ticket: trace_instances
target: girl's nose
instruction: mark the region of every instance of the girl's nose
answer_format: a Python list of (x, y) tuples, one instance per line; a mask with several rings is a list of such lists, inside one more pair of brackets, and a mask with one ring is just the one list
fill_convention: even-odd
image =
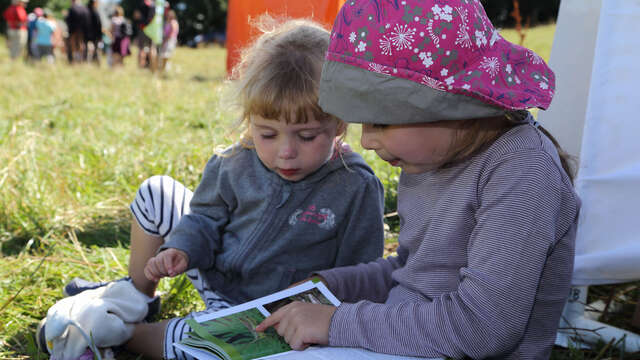
[(280, 145), (279, 152), (278, 154), (280, 158), (285, 159), (292, 159), (296, 157), (297, 155), (297, 151), (296, 146), (294, 141), (287, 139)]
[(370, 150), (375, 150), (376, 145), (375, 136), (375, 130), (372, 125), (368, 124), (363, 124), (362, 127), (361, 140), (361, 144), (363, 148)]

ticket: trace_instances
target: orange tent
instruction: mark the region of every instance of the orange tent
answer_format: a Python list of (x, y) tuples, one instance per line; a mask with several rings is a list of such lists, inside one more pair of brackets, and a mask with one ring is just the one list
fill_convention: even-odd
[(257, 35), (255, 30), (248, 23), (248, 18), (254, 18), (267, 12), (276, 18), (280, 17), (297, 18), (310, 18), (330, 28), (333, 24), (335, 18), (340, 8), (346, 0), (229, 0), (227, 20), (227, 34), (226, 44), (227, 52), (227, 71), (230, 72), (234, 65), (238, 62), (241, 50)]

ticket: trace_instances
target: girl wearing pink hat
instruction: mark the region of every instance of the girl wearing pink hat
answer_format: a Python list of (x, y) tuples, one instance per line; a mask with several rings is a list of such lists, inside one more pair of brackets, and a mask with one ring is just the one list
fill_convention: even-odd
[(547, 109), (554, 93), (554, 74), (540, 57), (530, 50), (507, 42), (494, 29), (479, 0), (347, 0), (335, 22), (321, 80), (319, 102), (323, 110), (348, 122), (362, 123), (362, 145), (402, 171), (398, 188), (398, 211), (401, 222), (397, 255), (365, 264), (322, 271), (317, 273), (343, 303), (338, 307), (292, 302), (259, 325), (259, 331), (273, 325), (295, 350), (313, 343), (364, 348), (383, 353), (428, 357), (524, 359), (542, 359), (550, 356), (561, 312), (569, 290), (573, 262), (575, 234), (580, 202), (574, 191), (567, 158), (550, 134), (536, 123), (526, 109), (535, 107)]

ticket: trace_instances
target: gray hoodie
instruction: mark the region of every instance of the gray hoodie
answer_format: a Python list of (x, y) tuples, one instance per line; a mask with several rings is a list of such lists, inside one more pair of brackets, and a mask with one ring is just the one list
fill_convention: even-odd
[(232, 156), (213, 156), (207, 164), (201, 181), (190, 204), (191, 213), (184, 216), (161, 249), (172, 248), (183, 250), (189, 257), (188, 269), (197, 268), (204, 274), (211, 288), (232, 303), (240, 303), (275, 292), (305, 278), (313, 271), (374, 260), (382, 254), (383, 242), (383, 187), (371, 169), (359, 154), (351, 152), (330, 160), (318, 170), (298, 182), (287, 181), (264, 166), (253, 149), (236, 148)]

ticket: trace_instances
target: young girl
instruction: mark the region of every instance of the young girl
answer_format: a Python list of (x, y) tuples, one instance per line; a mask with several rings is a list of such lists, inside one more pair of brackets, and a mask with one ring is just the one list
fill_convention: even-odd
[(124, 9), (120, 6), (116, 6), (111, 21), (111, 30), (112, 44), (111, 44), (113, 56), (113, 66), (122, 66), (124, 58), (130, 55), (130, 25), (124, 15)]
[(163, 28), (163, 42), (161, 48), (160, 55), (161, 59), (160, 70), (164, 71), (166, 67), (169, 60), (173, 54), (177, 45), (178, 36), (179, 30), (179, 25), (176, 14), (174, 10), (168, 9), (165, 18), (165, 24)]
[[(144, 182), (131, 206), (135, 220), (132, 225), (131, 250), (129, 273), (134, 286), (149, 297), (153, 296), (158, 282), (162, 277), (175, 276), (186, 271), (210, 312), (272, 293), (307, 277), (312, 271), (373, 260), (382, 255), (383, 235), (383, 191), (380, 183), (360, 155), (350, 151), (340, 140), (347, 127), (342, 121), (323, 112), (317, 104), (317, 87), (324, 55), (329, 42), (329, 33), (315, 23), (300, 20), (287, 22), (268, 30), (246, 51), (236, 72), (243, 114), (248, 129), (238, 144), (211, 158), (206, 166), (201, 182), (193, 194), (171, 178), (159, 175)], [(182, 317), (160, 322), (137, 324), (127, 348), (153, 358), (185, 358), (184, 354), (173, 347), (173, 343), (187, 336), (189, 328)], [(65, 288), (69, 296), (79, 292), (76, 281)], [(81, 290), (96, 286), (86, 285)]]
[(350, 122), (363, 123), (362, 145), (402, 171), (398, 192), (398, 213), (401, 221), (397, 256), (365, 264), (322, 271), (317, 273), (343, 302), (339, 307), (294, 303), (283, 308), (259, 325), (258, 331), (273, 325), (293, 348), (300, 349), (311, 343), (363, 348), (385, 353), (430, 357), (524, 359), (544, 359), (550, 355), (559, 318), (568, 293), (573, 262), (575, 232), (579, 206), (565, 157), (551, 136), (536, 123), (524, 109), (549, 106), (554, 90), (554, 75), (536, 53), (505, 41), (495, 30), (478, 0), (377, 2), (354, 0), (346, 2), (335, 22), (321, 80), (319, 102), (324, 111)]
[(51, 18), (51, 14), (49, 10), (45, 9), (42, 16), (37, 19), (35, 24), (36, 34), (35, 41), (37, 48), (38, 60), (45, 58), (48, 63), (53, 63), (55, 60), (53, 49), (53, 35), (56, 29), (55, 21)]

